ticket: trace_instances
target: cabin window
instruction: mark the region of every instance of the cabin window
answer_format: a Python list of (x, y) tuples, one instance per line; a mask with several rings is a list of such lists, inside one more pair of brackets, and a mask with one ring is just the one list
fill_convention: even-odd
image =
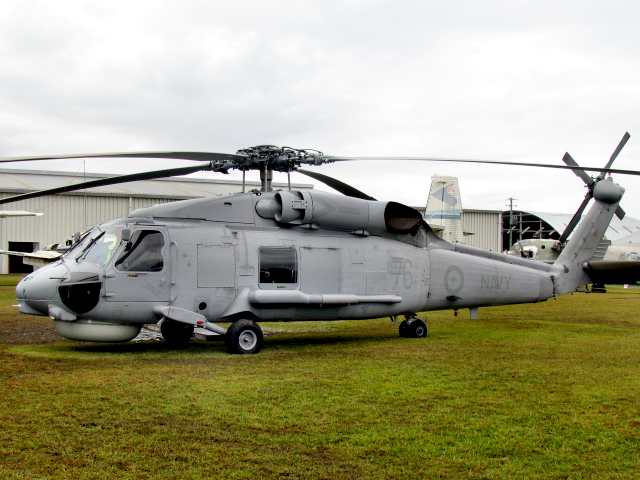
[(296, 249), (293, 247), (260, 247), (259, 252), (259, 260), (260, 264), (259, 275), (259, 282), (262, 284), (293, 284), (297, 283), (297, 260)]
[(157, 272), (162, 271), (164, 265), (163, 262), (162, 251), (164, 244), (164, 239), (161, 232), (153, 230), (140, 230), (135, 232), (115, 264), (116, 268), (121, 271), (152, 272)]

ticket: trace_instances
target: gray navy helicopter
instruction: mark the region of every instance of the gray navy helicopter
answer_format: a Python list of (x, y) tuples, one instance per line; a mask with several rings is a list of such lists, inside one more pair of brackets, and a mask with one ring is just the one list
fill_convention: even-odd
[[(474, 319), (481, 306), (539, 302), (573, 290), (592, 281), (591, 276), (599, 268), (590, 260), (625, 192), (607, 173), (640, 175), (639, 171), (614, 169), (610, 167), (629, 137), (627, 133), (604, 168), (579, 167), (575, 162), (565, 165), (420, 157), (345, 157), (325, 155), (317, 151), (265, 145), (240, 150), (235, 154), (199, 152), (151, 152), (86, 154), (4, 158), (0, 162), (103, 157), (130, 158), (166, 158), (196, 161), (197, 165), (118, 176), (4, 198), (0, 204), (94, 187), (208, 171), (226, 173), (231, 169), (260, 171), (262, 190), (244, 192), (230, 196), (179, 201), (136, 210), (127, 217), (96, 226), (85, 234), (62, 257), (26, 276), (15, 289), (22, 314), (50, 316), (60, 336), (79, 341), (112, 342), (132, 340), (145, 324), (159, 324), (163, 337), (169, 344), (187, 344), (198, 327), (223, 335), (229, 353), (249, 354), (258, 352), (264, 343), (260, 322), (359, 319), (404, 316), (398, 330), (401, 337), (418, 338), (427, 336), (427, 324), (415, 314), (427, 310), (469, 308)], [(573, 170), (588, 183), (588, 198), (581, 207), (580, 215), (592, 197), (595, 203), (577, 225), (576, 230), (553, 265), (446, 242), (437, 236), (416, 209), (391, 201), (378, 201), (349, 185), (320, 173), (299, 168), (341, 161), (394, 159), (526, 166)], [(343, 195), (315, 191), (271, 190), (272, 172), (299, 172), (326, 184)], [(615, 275), (615, 268), (600, 264), (599, 271)], [(599, 172), (595, 178), (588, 177), (584, 171)]]

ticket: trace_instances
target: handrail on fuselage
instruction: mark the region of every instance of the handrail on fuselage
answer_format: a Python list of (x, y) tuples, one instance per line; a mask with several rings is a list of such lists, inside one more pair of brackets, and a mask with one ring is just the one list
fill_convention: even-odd
[(521, 266), (532, 269), (545, 272), (551, 272), (555, 270), (553, 265), (531, 259), (525, 259), (510, 255), (489, 251), (476, 247), (456, 243), (452, 245), (454, 251), (465, 254), (497, 261), (509, 264)]

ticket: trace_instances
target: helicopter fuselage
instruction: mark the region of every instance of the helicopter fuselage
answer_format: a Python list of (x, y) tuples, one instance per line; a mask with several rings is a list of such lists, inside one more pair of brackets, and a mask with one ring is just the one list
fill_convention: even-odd
[[(51, 316), (63, 337), (101, 341), (126, 340), (136, 335), (141, 325), (156, 323), (164, 317), (198, 325), (198, 318), (210, 324), (246, 318), (256, 321), (288, 321), (365, 319), (420, 311), (542, 301), (554, 295), (554, 272), (551, 266), (447, 243), (437, 238), (422, 221), (409, 225), (412, 214), (373, 202), (315, 192), (301, 204), (287, 197), (291, 192), (257, 195), (252, 193), (217, 199), (203, 199), (156, 206), (95, 228), (58, 261), (33, 272), (20, 282), (16, 290), (22, 313)], [(365, 219), (358, 210), (364, 204), (371, 207)], [(299, 208), (287, 214), (286, 205)]]

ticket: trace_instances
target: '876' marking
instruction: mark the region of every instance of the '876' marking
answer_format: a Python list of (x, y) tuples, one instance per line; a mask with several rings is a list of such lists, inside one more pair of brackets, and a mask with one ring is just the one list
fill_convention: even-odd
[(414, 277), (412, 271), (412, 264), (410, 260), (399, 257), (391, 257), (388, 262), (387, 267), (387, 273), (394, 277), (393, 286), (392, 288), (396, 288), (400, 287), (400, 282), (402, 279), (402, 286), (406, 289), (412, 288), (414, 281)]

